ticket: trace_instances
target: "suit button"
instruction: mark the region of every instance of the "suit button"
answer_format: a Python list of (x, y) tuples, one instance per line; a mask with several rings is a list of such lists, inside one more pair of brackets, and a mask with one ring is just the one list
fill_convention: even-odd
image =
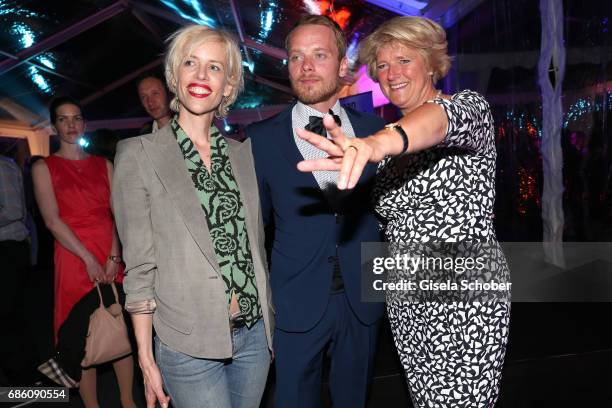
[(336, 258), (333, 256), (329, 256), (327, 259), (328, 263), (335, 263)]

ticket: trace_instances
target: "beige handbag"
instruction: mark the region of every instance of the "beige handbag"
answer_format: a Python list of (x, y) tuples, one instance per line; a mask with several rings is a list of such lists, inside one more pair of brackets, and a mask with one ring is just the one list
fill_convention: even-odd
[(121, 306), (119, 302), (117, 290), (114, 281), (111, 285), (115, 296), (115, 302), (106, 309), (104, 305), (99, 285), (96, 282), (96, 286), (100, 299), (100, 306), (91, 314), (85, 348), (85, 356), (81, 363), (81, 367), (87, 367), (111, 361), (127, 355), (131, 353), (131, 347), (128, 336), (127, 328), (124, 319)]

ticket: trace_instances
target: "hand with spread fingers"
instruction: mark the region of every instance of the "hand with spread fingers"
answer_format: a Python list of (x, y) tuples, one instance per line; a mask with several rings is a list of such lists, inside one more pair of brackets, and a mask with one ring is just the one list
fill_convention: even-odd
[(355, 187), (365, 167), (368, 162), (380, 162), (385, 156), (384, 145), (378, 143), (376, 139), (370, 137), (366, 138), (350, 138), (346, 136), (329, 114), (324, 117), (323, 122), (330, 136), (331, 140), (303, 129), (296, 129), (298, 136), (329, 155), (329, 158), (305, 160), (298, 163), (298, 170), (308, 172), (325, 170), (332, 171), (339, 171), (338, 189), (350, 189)]

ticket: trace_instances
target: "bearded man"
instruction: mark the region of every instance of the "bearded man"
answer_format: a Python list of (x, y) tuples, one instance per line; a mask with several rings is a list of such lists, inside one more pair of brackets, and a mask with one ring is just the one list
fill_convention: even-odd
[(375, 166), (368, 165), (358, 185), (350, 191), (337, 189), (337, 173), (324, 171), (301, 174), (296, 166), (300, 160), (326, 156), (298, 137), (294, 129), (303, 128), (326, 135), (321, 117), (331, 114), (348, 136), (368, 135), (382, 128), (384, 124), (380, 118), (342, 107), (338, 100), (340, 78), (347, 74), (346, 41), (338, 25), (325, 16), (313, 15), (303, 17), (287, 36), (285, 44), (288, 54), (289, 78), (298, 101), (277, 115), (247, 128), (247, 134), (251, 139), (260, 194), (264, 224), (274, 226), (270, 263), (270, 279), (276, 316), (274, 343), (276, 374), (275, 407), (321, 407), (322, 368), (325, 355), (331, 357), (330, 388), (333, 407), (365, 407), (383, 304), (361, 302), (360, 242), (380, 241), (377, 223), (371, 208), (370, 191), (376, 171)]

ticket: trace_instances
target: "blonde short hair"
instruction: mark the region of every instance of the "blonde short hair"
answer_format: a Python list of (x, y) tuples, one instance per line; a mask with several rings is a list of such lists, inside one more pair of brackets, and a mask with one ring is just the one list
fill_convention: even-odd
[(217, 116), (222, 117), (226, 116), (230, 107), (235, 101), (244, 87), (242, 60), (240, 49), (235, 39), (227, 32), (200, 25), (189, 25), (178, 30), (168, 38), (168, 46), (165, 58), (165, 75), (168, 89), (175, 95), (170, 104), (171, 111), (178, 112), (180, 103), (176, 95), (177, 75), (180, 65), (191, 52), (195, 48), (206, 42), (212, 41), (221, 43), (227, 50), (226, 78), (229, 84), (233, 86), (232, 90), (229, 96), (223, 98), (216, 112)]
[(393, 42), (397, 42), (407, 47), (415, 49), (422, 55), (427, 65), (432, 70), (434, 83), (447, 75), (451, 65), (451, 58), (447, 53), (446, 31), (437, 23), (424, 17), (402, 16), (393, 18), (382, 24), (360, 44), (359, 53), (360, 62), (367, 66), (368, 74), (372, 79), (377, 80), (376, 57), (380, 48)]
[(341, 61), (346, 56), (347, 44), (346, 38), (341, 28), (337, 23), (327, 16), (323, 15), (303, 15), (290, 30), (285, 39), (285, 48), (287, 52), (289, 52), (291, 38), (295, 30), (300, 27), (306, 25), (319, 25), (328, 27), (333, 33), (338, 52), (338, 60)]

